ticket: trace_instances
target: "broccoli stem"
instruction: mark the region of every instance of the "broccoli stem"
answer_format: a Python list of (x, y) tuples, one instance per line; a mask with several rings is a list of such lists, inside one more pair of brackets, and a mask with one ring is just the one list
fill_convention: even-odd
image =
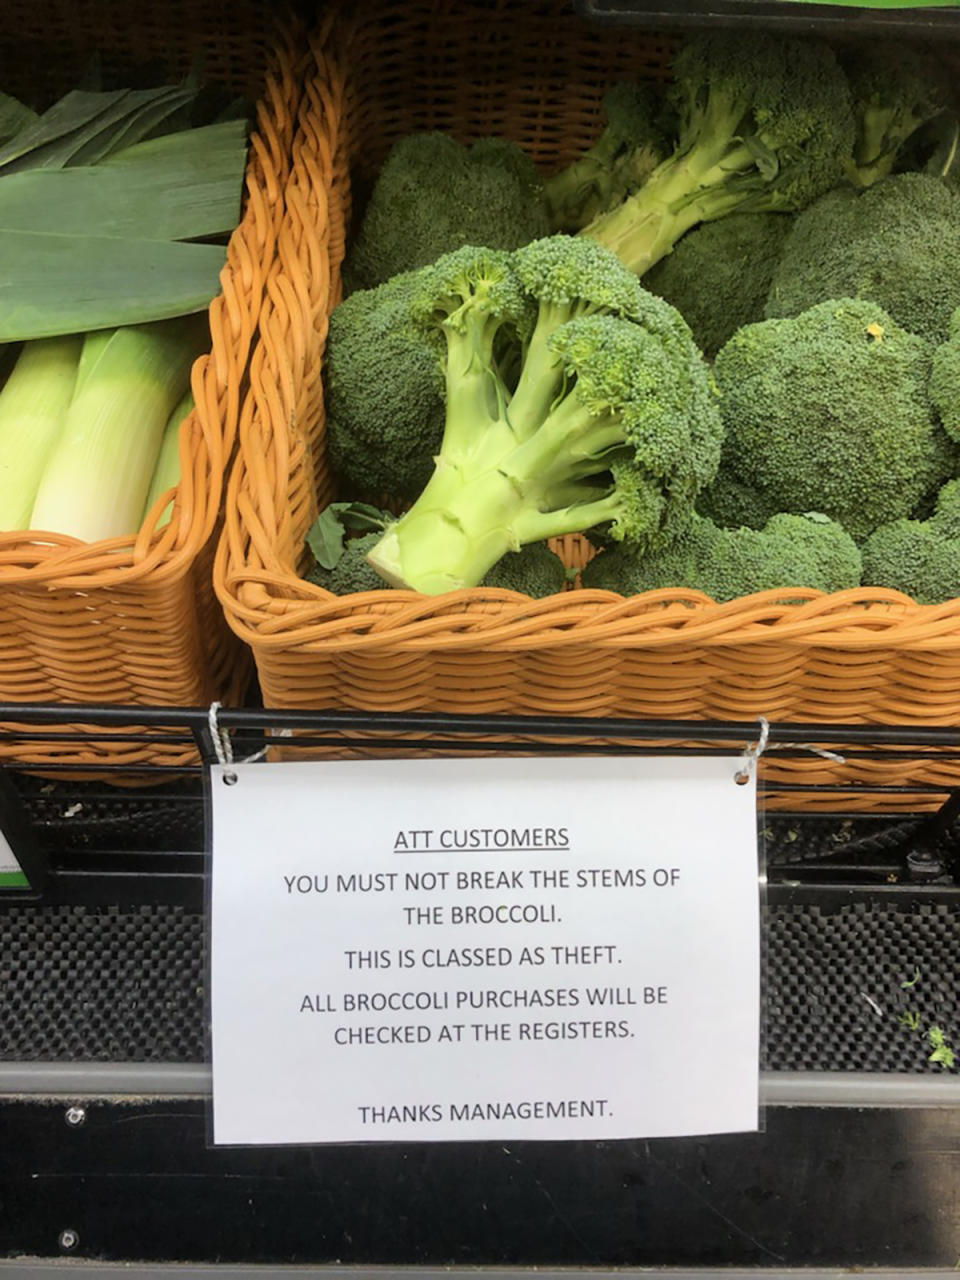
[(743, 166), (747, 149), (738, 147), (731, 155), (729, 137), (711, 145), (705, 144), (684, 155), (676, 154), (660, 164), (641, 189), (613, 210), (595, 219), (583, 232), (612, 250), (629, 269), (640, 276), (670, 252), (678, 240), (696, 224), (735, 209), (741, 198), (729, 194), (723, 183)]
[[(604, 457), (624, 443), (622, 427), (611, 414), (593, 414), (573, 392), (563, 397), (534, 436), (517, 445), (502, 447), (514, 434), (507, 423), (493, 433), (500, 444), (500, 457), (492, 456), (491, 448), (478, 448), (473, 457), (449, 466), (442, 453), (435, 473), (414, 506), (387, 530), (382, 540), (368, 555), (369, 562), (389, 583), (433, 595), (477, 584), (503, 555), (535, 540), (588, 528), (615, 517), (618, 508), (615, 494), (555, 511), (547, 509), (551, 495), (569, 492), (569, 483), (604, 470)], [(584, 487), (584, 494), (598, 492)]]

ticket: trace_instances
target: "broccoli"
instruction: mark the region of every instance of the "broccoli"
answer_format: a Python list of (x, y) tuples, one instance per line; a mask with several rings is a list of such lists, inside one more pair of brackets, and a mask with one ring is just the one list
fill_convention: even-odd
[[(435, 473), (413, 507), (387, 530), (369, 559), (387, 580), (432, 594), (477, 583), (505, 553), (527, 544), (609, 523), (612, 537), (651, 546), (667, 536), (717, 470), (721, 428), (708, 375), (682, 317), (665, 303), (644, 292), (614, 260), (583, 240), (556, 236), (512, 255), (471, 248), (446, 256), (424, 275), (419, 317), (425, 328), (440, 327), (446, 340), (447, 403), (444, 435)], [(530, 343), (512, 398), (494, 356), (499, 338)], [(584, 314), (602, 307), (615, 314)]]
[(797, 513), (817, 509), (839, 522), (859, 541), (890, 518), (909, 515), (953, 473), (957, 452), (939, 425), (927, 392), (933, 350), (924, 340), (900, 328), (879, 306), (858, 299), (824, 302), (792, 318), (763, 321), (740, 330), (718, 354), (715, 367), (726, 431), (722, 466), (780, 511)]
[(839, 55), (851, 86), (857, 130), (857, 137), (848, 172), (849, 178), (859, 186), (868, 186), (891, 173), (901, 150), (916, 131), (953, 105), (954, 99), (950, 75), (939, 61), (907, 44), (888, 42), (868, 42)]
[(849, 87), (832, 51), (824, 45), (760, 33), (717, 31), (694, 37), (678, 54), (671, 95), (679, 116), (679, 140), (673, 153), (656, 168), (640, 190), (587, 226), (583, 232), (614, 250), (629, 268), (641, 276), (672, 249), (683, 234), (699, 223), (716, 219), (734, 212), (779, 212), (800, 210), (841, 180), (853, 147), (855, 130)]
[(757, 530), (761, 529), (779, 510), (775, 503), (752, 486), (737, 477), (729, 463), (725, 464), (723, 457), (716, 478), (701, 494), (696, 503), (697, 513), (708, 518), (718, 525), (731, 529), (746, 527)]
[(325, 374), (327, 433), (331, 462), (343, 485), (356, 492), (371, 495), (390, 494), (396, 498), (413, 500), (428, 481), (442, 436), (444, 419), (442, 356), (443, 345), (439, 336), (414, 327), (410, 319), (410, 303), (421, 287), (416, 273), (405, 273), (376, 288), (352, 294), (333, 311), (330, 318)]
[(933, 515), (925, 521), (900, 519), (882, 526), (875, 531), (863, 546), (863, 584), (873, 586), (880, 586), (904, 592), (921, 604), (936, 604), (960, 596), (960, 480), (951, 480), (940, 492)]
[(534, 598), (543, 598), (563, 591), (567, 581), (567, 572), (563, 561), (544, 542), (527, 544), (517, 552), (508, 552), (486, 574), (478, 585), (515, 591)]
[(960, 443), (960, 306), (951, 317), (948, 341), (936, 349), (934, 354), (930, 385), (930, 395), (944, 429), (951, 439)]
[(711, 358), (741, 326), (761, 319), (781, 247), (793, 223), (790, 214), (739, 213), (694, 228), (681, 239), (672, 253), (655, 265), (643, 278), (644, 287), (667, 301), (682, 313), (702, 351)]
[(337, 562), (332, 568), (326, 568), (316, 561), (307, 574), (307, 580), (337, 595), (342, 595), (384, 589), (385, 584), (366, 558), (368, 552), (373, 549), (382, 536), (381, 532), (371, 532), (347, 541)]
[(530, 158), (513, 142), (493, 138), (480, 140), (468, 149), (442, 133), (408, 135), (395, 144), (381, 170), (344, 269), (345, 279), (351, 289), (375, 287), (396, 275), (429, 264), (442, 255), (468, 243), (510, 250), (546, 234), (549, 228), (540, 178)]
[(902, 173), (886, 178), (859, 194), (848, 188), (832, 191), (797, 217), (777, 264), (765, 311), (767, 318), (795, 315), (816, 303), (840, 297), (864, 298), (884, 308), (900, 326), (933, 342), (946, 341), (950, 315), (960, 300), (960, 196), (934, 177), (917, 173)]
[(580, 577), (584, 587), (611, 590), (627, 596), (668, 586), (699, 589), (719, 603), (766, 589), (808, 587), (830, 592), (860, 585), (861, 559), (857, 545), (841, 526), (820, 515), (777, 514), (759, 531), (748, 528), (725, 529), (694, 513), (686, 527), (666, 547), (641, 555), (632, 548), (620, 547), (603, 552), (588, 564)]
[(621, 83), (610, 88), (602, 101), (608, 123), (596, 144), (571, 164), (545, 181), (544, 191), (551, 224), (555, 230), (577, 231), (600, 213), (618, 203), (642, 185), (668, 149), (662, 132), (656, 121), (659, 110), (658, 95), (653, 86)]

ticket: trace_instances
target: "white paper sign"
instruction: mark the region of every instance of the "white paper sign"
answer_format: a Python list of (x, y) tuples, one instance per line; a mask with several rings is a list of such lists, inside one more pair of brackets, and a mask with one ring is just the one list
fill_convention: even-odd
[(29, 882), (20, 865), (1, 827), (0, 829), (0, 889), (9, 888), (20, 888), (28, 886)]
[(248, 1144), (397, 1141), (635, 1138), (754, 1130), (758, 1125), (759, 905), (754, 784), (737, 786), (730, 758), (587, 758), (444, 759), (239, 765), (213, 769), (212, 1026), (215, 1143)]

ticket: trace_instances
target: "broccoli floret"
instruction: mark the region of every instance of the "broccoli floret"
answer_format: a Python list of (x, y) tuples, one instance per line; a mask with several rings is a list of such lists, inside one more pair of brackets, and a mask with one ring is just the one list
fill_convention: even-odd
[(822, 44), (757, 33), (718, 31), (694, 37), (677, 55), (672, 99), (679, 117), (678, 143), (671, 156), (658, 166), (640, 190), (587, 226), (583, 232), (613, 249), (627, 266), (641, 276), (667, 253), (689, 228), (737, 212), (776, 212), (800, 210), (842, 179), (855, 134), (849, 87), (832, 51)]
[(927, 393), (932, 354), (929, 344), (900, 328), (881, 308), (867, 301), (843, 300), (822, 303), (793, 318), (764, 321), (744, 328), (718, 353), (715, 368), (726, 432), (722, 466), (780, 510), (796, 513), (817, 509), (838, 521), (858, 540), (892, 517), (908, 516), (953, 473), (957, 453), (938, 423)]
[(857, 130), (857, 136), (848, 175), (858, 186), (869, 186), (892, 172), (900, 151), (916, 131), (954, 104), (954, 96), (950, 76), (941, 63), (909, 44), (870, 41), (839, 55), (851, 86)]
[(534, 598), (548, 597), (563, 590), (567, 580), (567, 573), (563, 561), (544, 543), (532, 543), (523, 547), (517, 552), (509, 552), (484, 576), (479, 585), (515, 591)]
[(334, 310), (330, 319), (325, 372), (327, 431), (331, 461), (344, 487), (365, 495), (390, 494), (397, 498), (411, 500), (423, 489), (433, 469), (433, 458), (442, 440), (444, 417), (443, 343), (438, 335), (413, 326), (410, 317), (410, 301), (421, 289), (416, 273), (406, 273), (377, 288), (353, 294)]
[(343, 552), (335, 566), (328, 570), (315, 562), (307, 574), (307, 580), (335, 594), (340, 595), (383, 589), (385, 584), (366, 559), (368, 552), (373, 549), (383, 534), (372, 532), (349, 540), (345, 543)]
[(879, 527), (863, 546), (863, 585), (880, 586), (904, 592), (921, 604), (936, 604), (960, 596), (960, 480), (951, 480), (941, 490), (933, 515), (925, 521), (901, 519)]
[(950, 323), (948, 341), (936, 349), (934, 354), (930, 385), (930, 395), (945, 430), (952, 440), (960, 443), (960, 307), (953, 313)]
[(830, 592), (860, 585), (861, 561), (857, 546), (842, 527), (822, 516), (777, 514), (761, 530), (720, 528), (710, 520), (696, 515), (669, 545), (644, 555), (627, 546), (604, 551), (587, 565), (580, 577), (584, 587), (611, 590), (627, 596), (658, 588), (681, 587), (700, 590), (719, 603), (766, 589), (808, 587)]
[(510, 250), (546, 234), (549, 229), (540, 179), (531, 160), (517, 145), (502, 139), (483, 139), (468, 149), (442, 133), (408, 135), (394, 145), (380, 173), (344, 269), (345, 279), (351, 289), (375, 287), (396, 275), (431, 263), (442, 255), (467, 244)]
[(543, 185), (552, 228), (559, 231), (575, 231), (643, 185), (669, 148), (658, 121), (661, 106), (657, 92), (651, 85), (620, 83), (610, 89), (602, 100), (607, 124), (595, 145), (566, 168), (553, 175)]
[(741, 326), (761, 319), (781, 248), (792, 225), (791, 215), (739, 213), (694, 228), (681, 239), (674, 250), (644, 275), (643, 286), (675, 306), (686, 319), (701, 350), (711, 358)]
[(817, 303), (840, 297), (862, 298), (882, 306), (900, 326), (933, 342), (946, 341), (950, 316), (960, 297), (960, 198), (942, 182), (926, 174), (906, 173), (891, 176), (859, 194), (848, 188), (831, 192), (797, 217), (777, 264), (765, 312), (768, 318), (794, 315)]
[(715, 480), (702, 493), (695, 504), (697, 512), (722, 527), (732, 529), (747, 527), (757, 530), (761, 529), (779, 510), (775, 503), (752, 486), (738, 478), (731, 468), (721, 458), (721, 464)]
[[(720, 424), (707, 371), (680, 315), (665, 303), (640, 290), (608, 254), (609, 278), (588, 271), (577, 293), (578, 264), (592, 261), (581, 240), (559, 237), (569, 256), (557, 255), (550, 240), (526, 250), (515, 270), (512, 256), (469, 248), (448, 256), (423, 276), (424, 292), (418, 311), (422, 324), (442, 328), (447, 344), (447, 392), (444, 436), (434, 475), (413, 507), (388, 529), (369, 559), (387, 580), (431, 594), (476, 584), (503, 555), (526, 544), (607, 524), (613, 538), (651, 545), (668, 536), (715, 473), (719, 457)], [(532, 307), (543, 298), (513, 398), (494, 357), (498, 337), (513, 333), (520, 345), (533, 322)], [(602, 304), (626, 314), (631, 291), (633, 315), (578, 314)], [(537, 296), (525, 292), (524, 281), (537, 281)], [(550, 333), (542, 344), (537, 331)]]

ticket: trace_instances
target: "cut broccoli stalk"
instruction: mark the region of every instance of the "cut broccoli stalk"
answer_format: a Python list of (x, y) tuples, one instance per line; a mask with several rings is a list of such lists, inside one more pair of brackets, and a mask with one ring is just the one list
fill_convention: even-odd
[[(673, 308), (643, 291), (610, 254), (583, 240), (556, 236), (510, 255), (471, 249), (450, 255), (424, 274), (420, 321), (441, 328), (447, 343), (447, 413), (444, 437), (434, 474), (413, 507), (387, 530), (368, 560), (389, 583), (433, 594), (477, 584), (502, 556), (529, 543), (605, 525), (613, 539), (651, 546), (688, 513), (698, 492), (716, 475), (720, 444), (719, 416), (706, 370), (684, 322)], [(512, 399), (501, 376), (495, 354), (510, 334), (519, 347), (529, 335), (529, 348)]]
[(721, 32), (695, 37), (676, 59), (673, 98), (679, 117), (678, 143), (672, 155), (662, 162), (639, 190), (620, 205), (595, 219), (583, 232), (615, 251), (624, 264), (639, 275), (668, 253), (684, 233), (701, 222), (720, 218), (738, 209), (756, 212), (794, 211), (802, 208), (841, 180), (855, 140), (849, 87), (832, 51), (820, 44), (765, 35)]

